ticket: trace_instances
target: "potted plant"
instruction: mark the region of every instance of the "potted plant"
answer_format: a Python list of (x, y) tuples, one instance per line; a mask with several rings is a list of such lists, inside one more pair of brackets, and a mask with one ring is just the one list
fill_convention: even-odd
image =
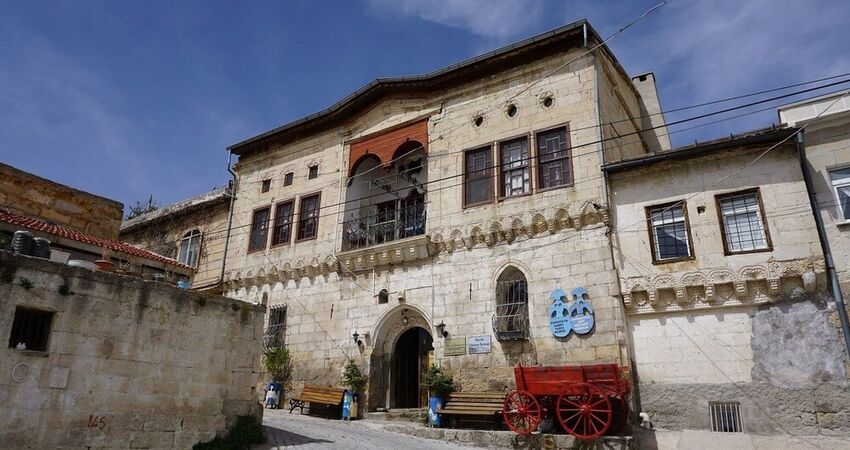
[[(291, 356), (288, 349), (284, 347), (278, 347), (265, 350), (263, 356), (263, 363), (270, 376), (271, 380), (266, 387), (266, 395), (271, 389), (276, 393), (271, 398), (271, 403), (267, 394), (266, 399), (266, 406), (276, 409), (279, 403), (283, 400), (291, 382), (292, 372), (292, 363)], [(274, 399), (275, 395), (278, 398)]]
[(429, 393), (429, 423), (435, 427), (440, 427), (440, 422), (438, 412), (445, 404), (445, 397), (454, 390), (454, 380), (452, 376), (446, 373), (439, 367), (432, 364), (429, 368), (423, 381), (422, 386), (428, 389)]
[(344, 387), (348, 388), (343, 401), (343, 418), (356, 418), (358, 414), (358, 397), (359, 393), (364, 387), (368, 379), (368, 377), (362, 373), (358, 365), (350, 358), (343, 369), (341, 381)]
[(109, 272), (113, 271), (114, 266), (109, 256), (109, 251), (105, 245), (102, 249), (101, 259), (97, 260), (94, 262), (98, 269), (98, 270), (103, 271)]

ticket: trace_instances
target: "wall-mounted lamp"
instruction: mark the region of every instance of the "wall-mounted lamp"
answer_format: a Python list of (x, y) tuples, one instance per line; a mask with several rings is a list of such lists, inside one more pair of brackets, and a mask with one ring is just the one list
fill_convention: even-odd
[(358, 332), (356, 330), (352, 335), (354, 341), (357, 346), (359, 347), (363, 345), (363, 343), (359, 338), (360, 336)]
[(445, 338), (447, 337), (449, 333), (445, 330), (445, 324), (442, 320), (436, 327), (437, 330), (439, 334), (440, 334)]
[(406, 326), (409, 324), (409, 320), (406, 316), (407, 309), (403, 309), (401, 315), (402, 313), (402, 321), (404, 326)]

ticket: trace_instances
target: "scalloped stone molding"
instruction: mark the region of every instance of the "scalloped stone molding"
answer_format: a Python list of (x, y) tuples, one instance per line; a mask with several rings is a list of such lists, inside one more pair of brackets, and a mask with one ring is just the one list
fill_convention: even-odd
[(314, 257), (309, 259), (301, 258), (293, 263), (287, 262), (276, 265), (272, 264), (264, 267), (250, 269), (244, 272), (240, 270), (230, 270), (225, 273), (224, 283), (227, 288), (232, 289), (292, 280), (299, 280), (306, 277), (311, 278), (341, 271), (339, 264), (333, 255), (328, 254), (322, 258)]
[(586, 227), (603, 224), (609, 225), (609, 212), (601, 200), (574, 202), (560, 206), (555, 206), (541, 210), (533, 210), (521, 214), (492, 219), (482, 222), (450, 227), (437, 227), (429, 233), (430, 241), (437, 252), (453, 252), (457, 250), (470, 249), (479, 246), (491, 247), (500, 243), (511, 243), (523, 236), (531, 238), (545, 233), (552, 234), (568, 229), (579, 230)]
[(628, 314), (643, 314), (769, 303), (779, 301), (785, 296), (799, 295), (801, 291), (813, 294), (817, 289), (816, 276), (825, 272), (823, 260), (819, 258), (806, 258), (797, 260), (779, 261), (772, 260), (762, 265), (750, 265), (737, 268), (718, 268), (671, 274), (626, 278), (621, 281), (622, 298)]

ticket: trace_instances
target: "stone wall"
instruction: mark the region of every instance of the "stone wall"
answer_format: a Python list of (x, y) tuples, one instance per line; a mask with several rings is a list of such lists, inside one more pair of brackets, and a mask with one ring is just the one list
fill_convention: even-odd
[(6, 348), (18, 306), (54, 312), (46, 352), (21, 351), (11, 347), (0, 350), (0, 440), (4, 448), (189, 448), (194, 444), (211, 438), (240, 414), (262, 415), (255, 389), (259, 370), (264, 309), (220, 297), (206, 296), (163, 284), (81, 269), (0, 251), (0, 335)]
[(85, 233), (104, 238), (117, 239), (124, 207), (121, 203), (71, 188), (20, 170), (4, 164), (0, 164), (0, 206), (17, 213), (41, 219)]

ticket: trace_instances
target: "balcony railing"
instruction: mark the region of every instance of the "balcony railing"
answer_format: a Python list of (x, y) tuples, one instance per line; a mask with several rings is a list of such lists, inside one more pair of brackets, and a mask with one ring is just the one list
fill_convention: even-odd
[(529, 325), (527, 295), (527, 283), (523, 280), (498, 282), (497, 286), (496, 313), (492, 318), (492, 325), (495, 336), (500, 341), (523, 340), (529, 338)]
[(391, 208), (374, 215), (352, 219), (343, 223), (343, 236), (342, 247), (343, 251), (358, 249), (425, 234), (426, 214), (424, 202), (417, 202), (417, 204), (399, 207), (403, 201), (398, 201), (395, 208)]

